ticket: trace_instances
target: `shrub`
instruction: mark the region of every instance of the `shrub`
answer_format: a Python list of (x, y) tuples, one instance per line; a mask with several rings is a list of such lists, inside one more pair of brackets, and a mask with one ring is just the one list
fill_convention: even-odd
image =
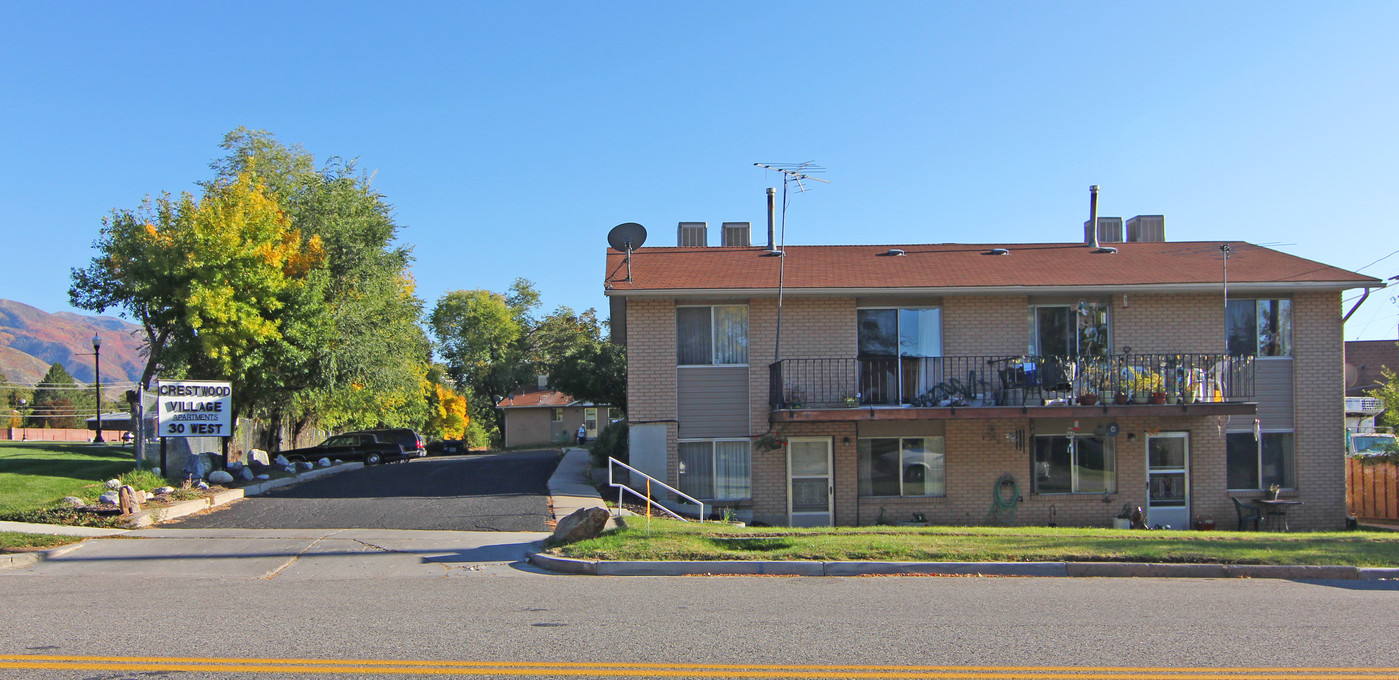
[(608, 457), (615, 458), (624, 463), (629, 463), (629, 428), (626, 421), (620, 421), (610, 424), (604, 428), (593, 442), (588, 445), (591, 458), (595, 466), (601, 468), (606, 467)]

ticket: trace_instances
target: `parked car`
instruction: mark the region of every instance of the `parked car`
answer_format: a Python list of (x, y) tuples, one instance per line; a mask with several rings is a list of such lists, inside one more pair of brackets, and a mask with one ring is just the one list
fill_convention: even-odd
[(414, 430), (402, 428), (355, 431), (333, 436), (316, 446), (281, 452), (290, 461), (313, 461), (324, 458), (347, 460), (362, 460), (366, 466), (390, 462), (398, 462), (426, 456), (426, 449), (422, 439)]
[(429, 455), (442, 455), (463, 454), (468, 453), (471, 451), (463, 440), (442, 440), (428, 445), (427, 450)]

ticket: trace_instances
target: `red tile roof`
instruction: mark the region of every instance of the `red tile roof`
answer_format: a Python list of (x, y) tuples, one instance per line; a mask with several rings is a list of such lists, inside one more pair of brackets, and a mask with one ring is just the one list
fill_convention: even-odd
[(553, 408), (565, 407), (576, 402), (571, 396), (555, 390), (532, 388), (522, 388), (504, 398), (497, 404), (498, 408), (546, 407)]
[[(1081, 243), (875, 245), (845, 246), (787, 246), (784, 285), (789, 291), (843, 289), (970, 289), (1036, 287), (1195, 287), (1222, 284), (1221, 241), (1187, 242), (1111, 243), (1116, 253), (1097, 252)], [(608, 248), (605, 283), (610, 296), (648, 291), (776, 289), (779, 257), (768, 256), (765, 248), (685, 247), (659, 247), (634, 250), (631, 265), (632, 282), (627, 282), (625, 254)], [(1227, 273), (1230, 285), (1275, 284), (1281, 286), (1346, 288), (1382, 286), (1380, 280), (1252, 244), (1232, 242)], [(886, 255), (892, 247), (905, 251), (903, 256)], [(1005, 255), (989, 254), (995, 247), (1009, 250)]]

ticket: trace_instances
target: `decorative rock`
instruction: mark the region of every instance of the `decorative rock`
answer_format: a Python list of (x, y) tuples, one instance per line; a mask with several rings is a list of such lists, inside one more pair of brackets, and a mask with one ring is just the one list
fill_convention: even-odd
[(83, 499), (72, 496), (67, 496), (62, 499), (62, 504), (66, 506), (77, 508), (83, 507), (87, 504)]
[(234, 478), (229, 472), (221, 470), (211, 472), (208, 476), (208, 481), (217, 484), (227, 484), (232, 483)]
[(306, 471), (311, 471), (315, 466), (311, 462), (301, 461), (296, 463), (296, 467), (301, 470)]
[(323, 468), (332, 466), (330, 459), (323, 457), (316, 462), (316, 465)]
[(141, 510), (140, 496), (138, 498), (138, 491), (129, 485), (122, 485), (118, 491), (119, 497), (119, 504), (123, 515), (127, 515)]
[(289, 464), (282, 468), (284, 472), (295, 474), (296, 470), (295, 466)]
[(268, 453), (266, 451), (259, 449), (251, 449), (247, 454), (246, 459), (249, 464), (255, 464), (265, 466), (271, 465)]
[(268, 474), (256, 474), (256, 479), (263, 481), (269, 480), (272, 477)]
[(290, 465), (290, 461), (283, 455), (279, 454), (273, 461), (275, 465), (284, 467)]
[(207, 490), (210, 488), (208, 484), (202, 480), (196, 484), (195, 488), (199, 490)]
[(343, 464), (343, 461), (339, 459), (335, 459), (332, 464), (335, 465), (339, 465)]
[(115, 506), (119, 504), (120, 498), (117, 491), (109, 491), (102, 494), (99, 498), (99, 502), (105, 505)]
[(144, 501), (150, 501), (155, 498), (155, 494), (149, 491), (141, 491)]
[(235, 461), (227, 464), (225, 468), (230, 474), (238, 475), (241, 470), (245, 468), (244, 463)]
[(239, 472), (239, 477), (242, 481), (247, 482), (254, 480), (254, 475), (251, 469), (246, 467), (242, 467)]
[(175, 488), (168, 486), (163, 486), (154, 490), (154, 494), (160, 494), (160, 495), (173, 493)]
[(110, 479), (106, 481), (106, 488), (110, 490), (115, 490), (119, 489), (122, 485), (120, 481), (116, 479)]
[(159, 467), (154, 467), (150, 469), (152, 470), (151, 471), (154, 475), (159, 476), (162, 474), (162, 469)]
[(192, 454), (186, 457), (182, 471), (188, 478), (195, 479), (204, 479), (212, 469), (212, 459), (210, 454), (204, 453)]
[(594, 538), (602, 532), (610, 515), (606, 509), (598, 507), (581, 508), (558, 522), (553, 537), (556, 540), (567, 543)]

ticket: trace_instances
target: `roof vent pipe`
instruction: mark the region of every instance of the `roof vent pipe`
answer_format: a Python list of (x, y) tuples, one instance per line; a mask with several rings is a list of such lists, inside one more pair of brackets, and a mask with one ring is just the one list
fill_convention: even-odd
[(775, 235), (775, 188), (771, 187), (766, 189), (767, 201), (767, 226), (768, 248), (768, 252), (776, 252)]
[(1089, 187), (1090, 193), (1090, 215), (1089, 220), (1090, 224), (1089, 229), (1090, 234), (1087, 243), (1089, 246), (1095, 249), (1099, 247), (1098, 229), (1098, 211), (1097, 207), (1098, 201), (1099, 185), (1092, 185)]

